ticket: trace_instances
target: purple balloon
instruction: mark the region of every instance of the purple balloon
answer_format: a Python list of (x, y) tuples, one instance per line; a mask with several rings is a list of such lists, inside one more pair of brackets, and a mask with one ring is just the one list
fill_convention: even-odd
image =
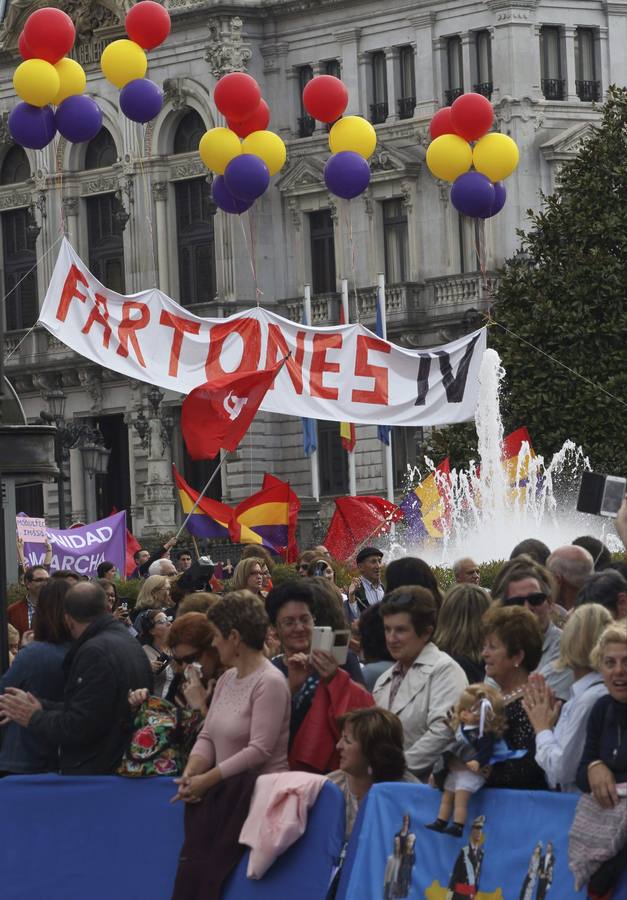
[(8, 119), (8, 125), (11, 136), (17, 144), (29, 149), (43, 149), (54, 137), (56, 133), (55, 117), (51, 106), (37, 107), (21, 101), (10, 113)]
[(232, 159), (227, 166), (224, 173), (224, 183), (229, 192), (238, 199), (251, 203), (265, 192), (269, 184), (270, 177), (268, 169), (264, 161), (256, 155), (250, 154), (242, 154)]
[(487, 177), (477, 171), (470, 171), (461, 175), (455, 180), (450, 193), (451, 201), (456, 209), (462, 214), (471, 217), (479, 217), (484, 218), (490, 215), (490, 211), (495, 199), (494, 185)]
[(58, 107), (55, 114), (56, 126), (61, 135), (72, 143), (88, 142), (96, 136), (102, 127), (102, 112), (96, 102), (87, 95), (73, 95), (64, 100)]
[(226, 186), (223, 176), (218, 175), (213, 179), (212, 192), (213, 200), (220, 209), (228, 213), (235, 214), (240, 214), (248, 210), (252, 205), (254, 201), (242, 201), (233, 195)]
[(502, 210), (505, 204), (507, 194), (505, 186), (502, 182), (495, 182), (493, 186), (495, 194), (493, 203), (488, 214), (483, 218), (489, 218), (494, 216)]
[(339, 197), (346, 199), (351, 199), (362, 193), (369, 184), (371, 172), (368, 162), (358, 153), (351, 151), (341, 151), (328, 159), (324, 169), (324, 177), (325, 183), (330, 192)]
[(129, 82), (122, 88), (119, 98), (120, 109), (128, 119), (141, 123), (145, 123), (156, 117), (163, 107), (163, 91), (157, 84), (146, 78), (138, 78)]

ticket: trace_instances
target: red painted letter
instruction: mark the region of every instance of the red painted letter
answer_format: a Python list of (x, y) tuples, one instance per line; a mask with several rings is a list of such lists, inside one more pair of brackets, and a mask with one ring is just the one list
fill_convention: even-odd
[(371, 391), (357, 390), (352, 391), (352, 402), (388, 405), (388, 381), (389, 373), (387, 367), (370, 365), (368, 361), (368, 350), (375, 350), (389, 354), (391, 350), (390, 344), (378, 338), (358, 334), (355, 367), (355, 375), (374, 379), (374, 386)]
[(160, 318), (160, 324), (165, 325), (174, 329), (173, 339), (168, 372), (169, 376), (176, 376), (178, 372), (178, 368), (184, 333), (198, 334), (200, 329), (200, 323), (196, 322), (171, 314), (165, 310), (162, 310)]
[(232, 321), (213, 325), (210, 331), (210, 343), (205, 368), (208, 381), (228, 373), (221, 367), (220, 356), (224, 343), (228, 336), (235, 333), (241, 335), (243, 350), (239, 364), (230, 372), (256, 371), (259, 365), (261, 349), (261, 331), (259, 323), (254, 318), (240, 318)]
[[(279, 326), (274, 324), (268, 324), (268, 341), (265, 368), (272, 368), (279, 358), (284, 358), (288, 353), (288, 347), (284, 336)], [(288, 356), (286, 366), (295, 390), (298, 395), (302, 394), (303, 388), (302, 368), (304, 355), (304, 345), (305, 331), (298, 331), (296, 338), (297, 347), (295, 355)]]
[[(137, 338), (136, 331), (140, 330), (146, 327), (150, 320), (150, 312), (146, 305), (136, 301), (127, 301), (123, 303), (122, 316), (123, 316), (118, 329), (118, 339), (120, 345), (117, 350), (118, 354), (124, 357), (129, 356), (128, 344), (129, 340), (133, 347), (138, 361), (142, 367), (146, 368)], [(140, 312), (140, 317), (136, 319), (131, 318), (131, 313), (136, 310)]]
[(86, 295), (76, 289), (79, 282), (88, 288), (88, 283), (82, 272), (72, 263), (64, 284), (56, 316), (59, 321), (64, 322), (66, 318), (72, 299), (76, 298), (84, 303), (86, 299)]
[(94, 322), (97, 322), (103, 326), (103, 347), (108, 349), (112, 330), (108, 322), (109, 318), (109, 314), (106, 297), (97, 293), (96, 292), (94, 300), (94, 305), (87, 321), (82, 330), (82, 334), (88, 334)]
[(341, 333), (331, 333), (329, 334), (315, 334), (313, 340), (313, 348), (310, 377), (310, 396), (334, 400), (338, 398), (338, 388), (324, 387), (323, 380), (325, 372), (340, 372), (340, 363), (328, 362), (326, 358), (327, 349), (341, 349), (343, 341)]

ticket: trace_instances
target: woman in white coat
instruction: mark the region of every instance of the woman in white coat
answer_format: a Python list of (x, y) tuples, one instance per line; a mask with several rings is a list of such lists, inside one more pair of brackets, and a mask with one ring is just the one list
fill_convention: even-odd
[(431, 640), (436, 625), (438, 608), (430, 591), (421, 587), (399, 587), (385, 596), (380, 608), (385, 630), (386, 646), (396, 663), (376, 681), (373, 693), (377, 705), (389, 710), (399, 717), (403, 725), (405, 754), (408, 770), (424, 779), (441, 755), (455, 740), (448, 723), (448, 713), (468, 683), (464, 671), (451, 657), (437, 649)]

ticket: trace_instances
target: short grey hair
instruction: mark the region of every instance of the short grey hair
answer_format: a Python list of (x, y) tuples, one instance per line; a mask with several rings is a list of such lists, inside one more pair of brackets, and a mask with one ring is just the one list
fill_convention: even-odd
[(547, 561), (546, 566), (554, 575), (562, 578), (570, 585), (579, 590), (583, 587), (585, 581), (594, 571), (594, 561), (592, 556), (585, 548), (575, 545), (567, 545), (559, 548), (552, 552)]
[(461, 572), (464, 564), (471, 561), (474, 565), (474, 560), (470, 557), (464, 557), (454, 561), (452, 566), (452, 570), (456, 579)]
[(174, 574), (170, 571), (164, 572), (162, 568), (162, 563), (166, 563), (173, 567), (174, 565), (169, 559), (165, 558), (160, 558), (151, 564), (148, 570), (148, 576), (159, 575), (169, 575)]

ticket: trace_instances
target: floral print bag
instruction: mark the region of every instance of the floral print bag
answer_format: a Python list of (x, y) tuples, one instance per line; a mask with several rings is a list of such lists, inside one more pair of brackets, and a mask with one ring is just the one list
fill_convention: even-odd
[(198, 711), (180, 707), (164, 699), (151, 695), (140, 707), (134, 719), (132, 735), (116, 774), (127, 777), (172, 776), (181, 774), (196, 738), (197, 732), (202, 722), (202, 717)]

